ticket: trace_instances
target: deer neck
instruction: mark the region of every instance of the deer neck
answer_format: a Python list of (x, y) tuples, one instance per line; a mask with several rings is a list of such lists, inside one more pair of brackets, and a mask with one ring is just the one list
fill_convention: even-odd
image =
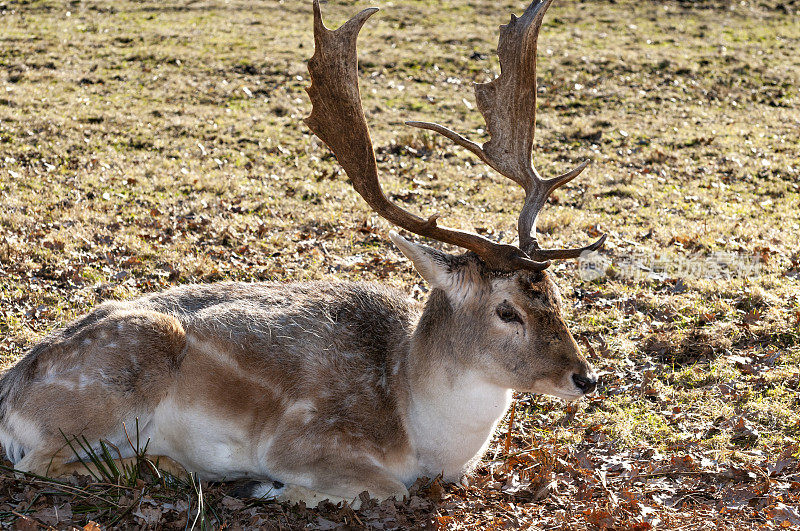
[(475, 347), (468, 331), (461, 330), (453, 323), (446, 297), (434, 289), (412, 338), (407, 367), (408, 373), (408, 432), (422, 474), (432, 477), (442, 474), (446, 480), (456, 481), (477, 463), (487, 448), (496, 426), (510, 406), (512, 391), (491, 381), (483, 371), (469, 363), (471, 356), (468, 350)]

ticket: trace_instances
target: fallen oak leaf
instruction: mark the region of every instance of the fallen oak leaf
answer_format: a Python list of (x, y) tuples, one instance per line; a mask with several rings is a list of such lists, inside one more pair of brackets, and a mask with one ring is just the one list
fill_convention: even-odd
[(750, 501), (758, 497), (759, 494), (748, 488), (733, 488), (729, 487), (724, 490), (720, 502), (721, 506), (729, 510), (739, 510), (749, 506)]
[(742, 320), (739, 324), (740, 327), (747, 328), (758, 323), (761, 319), (763, 315), (763, 311), (757, 309), (753, 309), (746, 313), (742, 318)]
[(782, 458), (778, 459), (774, 465), (771, 464), (767, 466), (767, 471), (770, 476), (776, 476), (782, 472), (786, 468), (790, 465), (797, 463), (797, 459), (791, 458)]
[(14, 523), (14, 529), (18, 531), (37, 531), (40, 527), (36, 521), (29, 517), (15, 511), (10, 511), (18, 518)]
[(758, 430), (743, 417), (739, 417), (733, 427), (733, 432), (731, 437), (731, 441), (747, 443), (753, 443), (759, 438), (760, 434)]
[(768, 508), (765, 512), (768, 517), (774, 521), (779, 523), (781, 527), (787, 528), (800, 526), (800, 513), (796, 508), (788, 506), (782, 503), (778, 503), (772, 508)]

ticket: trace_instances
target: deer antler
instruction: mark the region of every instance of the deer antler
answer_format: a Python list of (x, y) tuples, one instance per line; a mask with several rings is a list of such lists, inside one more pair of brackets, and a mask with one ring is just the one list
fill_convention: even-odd
[(347, 174), (354, 188), (377, 213), (392, 223), (417, 234), (465, 248), (478, 254), (490, 267), (500, 270), (514, 270), (518, 269), (541, 270), (550, 264), (530, 260), (519, 248), (494, 242), (476, 234), (437, 226), (437, 214), (424, 219), (405, 210), (387, 199), (380, 186), (372, 143), (362, 109), (357, 74), (356, 40), (361, 27), (378, 8), (365, 9), (336, 30), (329, 30), (323, 24), (318, 0), (314, 0), (314, 21), (315, 52), (308, 65), (313, 84), (307, 90), (313, 105), (312, 114), (304, 121), (312, 131), (328, 145)]
[[(313, 105), (312, 113), (305, 121), (309, 128), (329, 146), (346, 172), (354, 188), (377, 213), (392, 223), (417, 234), (465, 248), (478, 254), (490, 268), (501, 270), (541, 270), (549, 266), (548, 260), (533, 260), (521, 248), (494, 242), (476, 234), (437, 226), (437, 214), (424, 219), (405, 210), (387, 199), (380, 186), (375, 158), (367, 124), (363, 113), (358, 85), (356, 43), (359, 31), (366, 21), (378, 9), (372, 8), (362, 11), (336, 30), (329, 30), (323, 24), (318, 0), (314, 0), (314, 15), (315, 52), (308, 65), (313, 83), (307, 90)], [(498, 164), (486, 151), (487, 143), (484, 149), (439, 125), (433, 124), (420, 125), (441, 132), (474, 152), (494, 168)], [(536, 214), (546, 199), (546, 194), (539, 200), (526, 201), (523, 212), (530, 211), (529, 203), (537, 207), (530, 222), (535, 224)], [(531, 124), (527, 143), (528, 165), (530, 173), (530, 154), (533, 132)], [(520, 177), (519, 183), (528, 190), (534, 180)], [(531, 110), (535, 106), (535, 78)], [(516, 145), (521, 142), (512, 135), (511, 141)], [(535, 36), (533, 42), (535, 59)], [(493, 91), (491, 82), (488, 91)], [(524, 222), (521, 214), (520, 225)]]
[(577, 258), (582, 252), (599, 249), (605, 241), (605, 235), (592, 244), (585, 247), (573, 249), (540, 249), (535, 234), (538, 214), (552, 191), (573, 179), (587, 167), (588, 161), (562, 175), (549, 179), (543, 179), (532, 165), (531, 157), (535, 126), (536, 100), (536, 59), (538, 35), (544, 15), (553, 0), (534, 0), (519, 19), (513, 14), (509, 23), (501, 27), (498, 50), (501, 68), (501, 75), (489, 83), (476, 84), (474, 89), (479, 110), (484, 117), (491, 139), (481, 146), (438, 124), (423, 122), (407, 122), (408, 125), (436, 131), (474, 153), (484, 162), (500, 173), (522, 186), (526, 194), (525, 202), (519, 217), (518, 226), (520, 248), (534, 260)]

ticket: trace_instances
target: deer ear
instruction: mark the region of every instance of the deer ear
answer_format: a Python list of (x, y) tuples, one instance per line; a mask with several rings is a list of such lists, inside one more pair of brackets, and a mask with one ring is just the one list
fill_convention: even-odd
[(451, 264), (452, 258), (448, 255), (437, 250), (421, 244), (414, 243), (404, 238), (394, 231), (389, 231), (389, 237), (405, 256), (413, 263), (414, 267), (417, 271), (431, 287), (443, 289), (447, 292), (452, 285), (451, 270)]

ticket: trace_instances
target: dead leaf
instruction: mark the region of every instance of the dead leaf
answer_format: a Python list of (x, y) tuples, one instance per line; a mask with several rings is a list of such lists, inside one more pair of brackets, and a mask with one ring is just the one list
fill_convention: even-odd
[(752, 444), (759, 438), (760, 434), (757, 429), (752, 426), (752, 424), (743, 417), (738, 417), (735, 422), (731, 439), (738, 442)]
[(613, 528), (614, 522), (612, 514), (606, 509), (589, 509), (584, 512), (587, 521), (601, 530), (609, 529)]
[(743, 316), (741, 324), (742, 326), (747, 327), (758, 323), (761, 319), (763, 315), (763, 311), (758, 309), (752, 309)]
[(797, 460), (792, 458), (782, 458), (777, 461), (774, 465), (768, 465), (767, 470), (770, 476), (775, 476), (779, 474), (789, 465), (797, 463)]
[(33, 518), (38, 521), (47, 525), (56, 527), (59, 522), (64, 522), (71, 521), (73, 515), (71, 505), (67, 503), (60, 506), (52, 506), (43, 508), (32, 514)]
[(800, 513), (797, 508), (791, 507), (782, 503), (778, 503), (772, 508), (768, 508), (765, 512), (768, 517), (781, 525), (781, 527), (787, 528), (794, 526), (800, 526)]
[(160, 522), (163, 512), (161, 507), (142, 504), (132, 514), (144, 521), (145, 524), (152, 526)]
[(221, 504), (226, 508), (232, 510), (239, 510), (245, 508), (245, 503), (238, 499), (230, 496), (226, 496), (221, 500)]
[(749, 502), (758, 496), (758, 494), (749, 488), (728, 488), (723, 491), (721, 502), (726, 509), (733, 510), (739, 510), (748, 506)]
[(40, 527), (33, 519), (25, 515), (21, 515), (14, 521), (13, 528), (16, 531), (38, 531)]

